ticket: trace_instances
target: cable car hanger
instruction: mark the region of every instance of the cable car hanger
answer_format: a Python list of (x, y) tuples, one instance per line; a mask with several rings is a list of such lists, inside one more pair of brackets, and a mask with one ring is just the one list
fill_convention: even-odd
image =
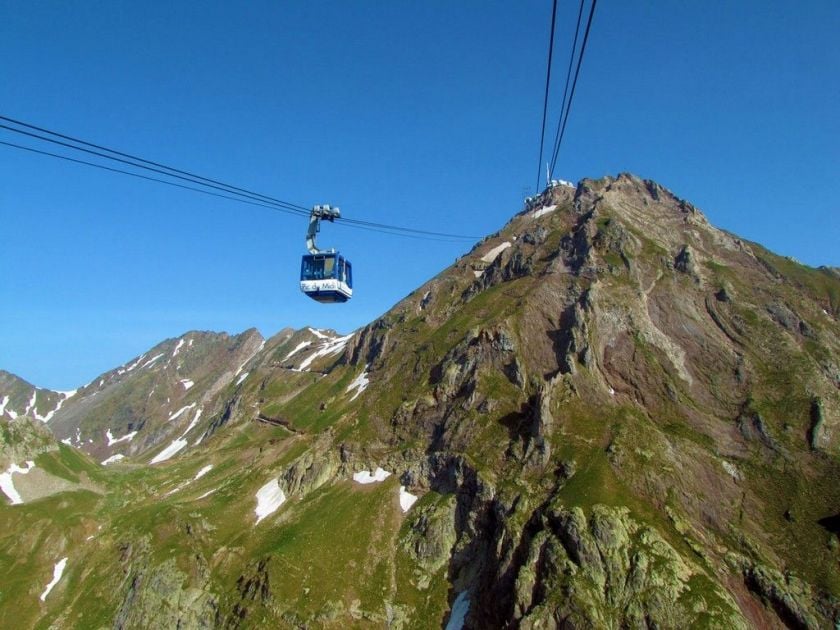
[(316, 237), (320, 229), (321, 219), (333, 222), (340, 217), (340, 208), (327, 205), (313, 205), (306, 237), (306, 246), (310, 254), (302, 256), (300, 284), (301, 291), (313, 299), (322, 303), (344, 303), (352, 297), (352, 264), (346, 259), (335, 249), (320, 249), (316, 244)]

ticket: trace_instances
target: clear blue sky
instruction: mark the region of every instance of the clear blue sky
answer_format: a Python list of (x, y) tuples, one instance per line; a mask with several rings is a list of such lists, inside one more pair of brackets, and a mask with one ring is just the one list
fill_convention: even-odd
[[(498, 229), (520, 208), (524, 189), (535, 185), (550, 0), (507, 1), (121, 2), (0, 1), (0, 113), (308, 206), (317, 202), (340, 205), (346, 217), (482, 236)], [(417, 241), (326, 225), (319, 243), (338, 247), (354, 261), (357, 296), (345, 306), (320, 306), (299, 294), (296, 276), (304, 246), (305, 220), (0, 147), (0, 366), (42, 386), (67, 390), (190, 328), (238, 332), (255, 325), (267, 336), (286, 326), (312, 325), (347, 332), (368, 322), (468, 250), (470, 245)], [(792, 2), (779, 0), (666, 2), (600, 0), (557, 174), (571, 180), (629, 171), (657, 181), (699, 206), (714, 224), (812, 265), (840, 265), (840, 225), (837, 186), (840, 128), (840, 4), (834, 0)], [(575, 3), (561, 1), (551, 122), (557, 119)], [(21, 140), (0, 129), (0, 140)]]

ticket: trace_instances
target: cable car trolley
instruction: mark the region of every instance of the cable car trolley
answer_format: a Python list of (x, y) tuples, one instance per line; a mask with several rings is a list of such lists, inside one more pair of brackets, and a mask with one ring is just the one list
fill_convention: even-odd
[(301, 291), (316, 301), (324, 303), (344, 303), (352, 297), (352, 267), (350, 261), (346, 259), (335, 249), (322, 250), (317, 247), (315, 242), (316, 236), (320, 229), (320, 221), (323, 219), (331, 222), (340, 217), (340, 208), (327, 205), (317, 205), (312, 208), (306, 240), (306, 246), (311, 254), (302, 256), (300, 283)]

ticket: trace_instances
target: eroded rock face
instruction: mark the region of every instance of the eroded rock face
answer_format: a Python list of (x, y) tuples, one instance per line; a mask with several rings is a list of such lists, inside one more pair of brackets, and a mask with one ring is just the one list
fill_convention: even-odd
[[(450, 274), (463, 273), (466, 290), (449, 293), (476, 316), (458, 338), (453, 335), (446, 355), (429, 372), (436, 404), (414, 403), (393, 415), (399, 440), (432, 435), (431, 451), (473, 451), (478, 487), (486, 495), (506, 469), (524, 480), (518, 504), (533, 503), (562, 476), (558, 459), (576, 443), (576, 462), (605, 459), (626, 496), (638, 496), (660, 515), (668, 504), (665, 526), (641, 526), (636, 505), (627, 512), (577, 506), (574, 499), (555, 508), (514, 516), (509, 505), (482, 502), (458, 485), (459, 514), (464, 514), (450, 568), (457, 589), (468, 588), (486, 613), (471, 612), (467, 621), (475, 627), (513, 622), (525, 627), (566, 623), (571, 627), (615, 627), (641, 625), (646, 618), (666, 627), (683, 627), (711, 619), (725, 627), (810, 623), (807, 619), (833, 619), (838, 613), (836, 596), (797, 590), (797, 602), (781, 612), (783, 598), (725, 560), (728, 549), (744, 549), (773, 567), (790, 549), (770, 541), (779, 535), (795, 546), (815, 525), (789, 515), (811, 510), (794, 488), (807, 483), (788, 467), (797, 461), (818, 484), (825, 514), (840, 497), (829, 485), (837, 461), (810, 456), (810, 451), (838, 456), (836, 412), (840, 398), (832, 369), (840, 348), (837, 324), (820, 291), (801, 293), (803, 282), (786, 275), (788, 262), (710, 226), (698, 210), (658, 185), (624, 174), (614, 179), (581, 182), (576, 191), (551, 193), (534, 205), (561, 209), (524, 212), (471, 254), (478, 259), (510, 242), (486, 267), (459, 261)], [(508, 442), (502, 459), (469, 445), (494, 421), (505, 427)], [(495, 352), (490, 342), (503, 321), (512, 353)], [(810, 546), (809, 557), (835, 573), (824, 561), (829, 539)], [(498, 582), (517, 595), (512, 600), (490, 585)], [(392, 344), (401, 337), (399, 322), (388, 330)], [(508, 525), (519, 518), (529, 523), (524, 530)], [(470, 565), (460, 548), (480, 558)]]
[[(703, 621), (722, 627), (746, 628), (735, 601), (696, 565), (688, 562), (654, 529), (642, 525), (629, 516), (629, 510), (595, 505), (588, 516), (581, 508), (552, 508), (546, 518), (548, 527), (539, 531), (529, 545), (528, 560), (517, 576), (516, 619), (521, 627), (538, 627), (541, 621), (551, 620), (556, 624), (590, 624), (602, 627), (636, 627), (656, 625), (662, 627), (692, 627)], [(702, 597), (698, 592), (701, 585), (706, 591)]]
[(191, 584), (188, 576), (178, 569), (176, 561), (172, 559), (153, 567), (147, 566), (140, 567), (136, 561), (129, 577), (125, 598), (114, 622), (114, 627), (127, 630), (137, 628), (159, 627), (182, 628), (217, 628), (218, 605), (216, 597), (205, 589), (207, 583), (196, 586)]

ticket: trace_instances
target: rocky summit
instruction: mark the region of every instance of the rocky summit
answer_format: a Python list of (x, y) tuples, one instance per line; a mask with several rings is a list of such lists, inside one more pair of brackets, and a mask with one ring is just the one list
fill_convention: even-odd
[(835, 628), (840, 622), (840, 272), (830, 268), (812, 269), (712, 226), (698, 209), (654, 182), (624, 175), (549, 188), (500, 230), (366, 327), (348, 335), (319, 329), (285, 330), (265, 341), (255, 329), (235, 336), (194, 331), (161, 344), (73, 392), (50, 392), (0, 372), (0, 486), (7, 500), (0, 507), (0, 626), (20, 628)]

